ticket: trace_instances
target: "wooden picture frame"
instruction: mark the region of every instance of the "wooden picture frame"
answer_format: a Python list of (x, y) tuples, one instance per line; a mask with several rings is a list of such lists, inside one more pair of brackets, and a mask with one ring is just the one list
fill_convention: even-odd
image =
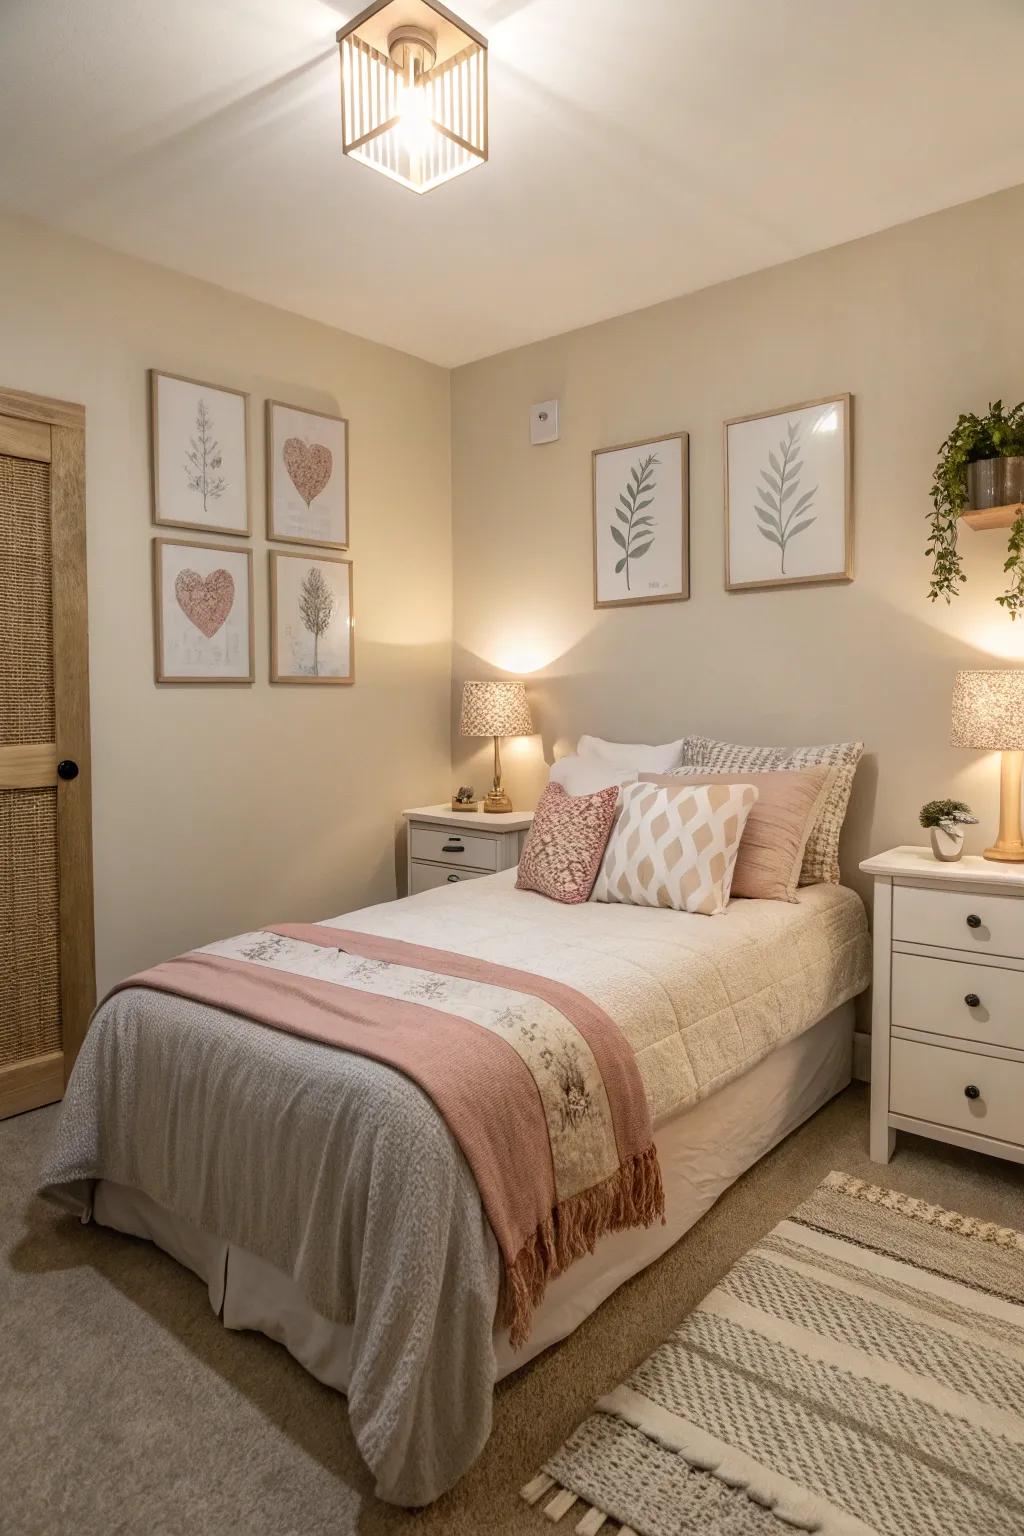
[[(592, 451), (593, 583), (595, 609), (689, 600), (690, 593), (689, 568), (689, 433), (678, 431)], [(633, 560), (647, 557), (654, 550), (660, 558), (641, 567), (639, 590), (632, 585), (635, 571)], [(658, 548), (660, 534), (664, 548)], [(679, 517), (677, 534), (674, 520)], [(639, 529), (633, 519), (640, 518)]]
[(242, 538), (252, 537), (252, 522), (249, 476), (249, 396), (245, 391), (155, 369), (149, 370), (152, 523), (158, 527), (169, 527)]
[[(253, 549), (235, 545), (157, 538), (153, 540), (154, 670), (156, 684), (251, 685), (255, 680)], [(171, 633), (171, 620), (165, 609), (170, 599), (165, 587), (165, 575), (170, 575), (167, 551), (192, 551), (175, 575), (175, 597), (181, 614), (174, 612), (175, 632)], [(238, 564), (244, 560), (245, 579), (241, 586), (247, 612), (233, 620), (230, 631), (227, 627), (239, 593)], [(245, 640), (244, 657), (229, 671), (227, 655), (218, 658), (218, 649), (241, 651), (240, 638)], [(231, 596), (228, 602), (224, 582), (216, 579), (225, 574), (232, 578)], [(218, 561), (218, 555), (228, 555), (228, 561)], [(219, 665), (225, 668), (221, 671), (209, 670)], [(183, 657), (189, 670), (182, 669)], [(226, 612), (218, 617), (227, 602)]]
[[(270, 576), (270, 682), (277, 684), (348, 686), (355, 682), (353, 564), (349, 558), (273, 550), (268, 552)], [(327, 597), (339, 601), (339, 592), (344, 602), (338, 614), (345, 632), (340, 642), (328, 631), (335, 614), (327, 611), (323, 628), (314, 632), (316, 620), (316, 596), (313, 597), (313, 623), (300, 612), (300, 596), (311, 569), (325, 567), (347, 567), (347, 577), (333, 583), (327, 578)], [(317, 671), (322, 659), (318, 654), (321, 635), (339, 649), (344, 671)], [(283, 643), (287, 638), (292, 650), (292, 668), (287, 670)], [(312, 643), (312, 663), (297, 661), (297, 652), (307, 652)], [(303, 628), (313, 637), (311, 642), (298, 632)], [(308, 568), (305, 573), (295, 567), (297, 561)]]
[[(724, 567), (726, 590), (733, 592), (849, 582), (853, 580), (853, 395), (841, 393), (731, 419), (723, 424)], [(741, 428), (778, 421), (778, 432), (761, 432), (739, 451), (737, 434)], [(787, 458), (790, 446), (803, 457), (795, 460), (796, 479), (786, 484)], [(793, 545), (794, 533), (810, 532), (812, 524), (819, 525), (813, 539)], [(741, 502), (748, 512), (741, 543), (739, 509)], [(781, 566), (777, 574), (767, 569), (767, 560)], [(828, 442), (834, 431), (842, 435), (838, 444)], [(798, 563), (786, 570), (786, 558)]]
[(349, 458), (349, 421), (345, 417), (269, 399), (266, 403), (266, 523), (268, 540), (331, 549), (347, 550), (350, 545)]

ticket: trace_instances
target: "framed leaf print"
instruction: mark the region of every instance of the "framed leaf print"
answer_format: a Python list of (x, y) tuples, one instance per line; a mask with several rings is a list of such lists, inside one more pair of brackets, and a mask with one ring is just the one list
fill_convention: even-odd
[(252, 552), (250, 548), (156, 538), (153, 542), (155, 677), (156, 683), (253, 683), (254, 677)]
[(279, 551), (270, 551), (271, 682), (322, 685), (346, 685), (354, 683), (353, 596), (351, 560)]
[(681, 600), (689, 598), (689, 528), (688, 433), (681, 432), (592, 452), (593, 487), (594, 604), (596, 608)]
[(244, 392), (150, 369), (151, 439), (151, 471), (154, 524), (247, 537), (251, 532), (248, 484), (248, 396)]
[(347, 426), (346, 418), (294, 407), (273, 400), (267, 402), (267, 535), (270, 540), (344, 549), (349, 545)]
[(726, 589), (736, 591), (852, 580), (852, 395), (842, 394), (725, 422), (724, 431), (725, 549)]

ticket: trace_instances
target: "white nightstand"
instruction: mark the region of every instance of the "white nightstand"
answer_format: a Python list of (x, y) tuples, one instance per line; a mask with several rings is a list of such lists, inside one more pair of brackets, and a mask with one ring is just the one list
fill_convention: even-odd
[(870, 1156), (875, 1162), (889, 1161), (899, 1128), (1024, 1163), (1024, 867), (971, 856), (953, 864), (936, 861), (929, 849), (903, 846), (865, 861), (860, 868), (875, 879)]
[(517, 866), (525, 834), (533, 820), (533, 812), (488, 813), (482, 812), (455, 812), (444, 804), (403, 811), (408, 827), (408, 894), (413, 895), (446, 884), (487, 875)]

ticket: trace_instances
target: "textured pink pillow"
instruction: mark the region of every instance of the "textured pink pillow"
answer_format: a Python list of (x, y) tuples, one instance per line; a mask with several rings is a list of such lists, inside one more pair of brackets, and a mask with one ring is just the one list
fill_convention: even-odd
[(534, 891), (561, 903), (574, 904), (587, 902), (596, 879), (616, 814), (620, 787), (612, 785), (594, 794), (570, 796), (560, 784), (549, 784), (540, 798), (519, 864), (515, 888)]

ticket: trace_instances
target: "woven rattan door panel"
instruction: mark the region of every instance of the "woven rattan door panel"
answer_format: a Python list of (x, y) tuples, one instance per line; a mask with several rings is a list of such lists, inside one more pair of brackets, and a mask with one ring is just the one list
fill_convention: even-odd
[[(76, 408), (0, 392), (0, 1117), (60, 1098), (68, 1066), (84, 1030), (83, 1012), (91, 1005), (89, 977), (92, 966), (91, 850), (88, 838), (88, 721), (84, 674), (71, 642), (84, 639), (84, 516), (83, 429), (75, 420)], [(4, 414), (6, 402), (14, 402), (18, 414)], [(86, 784), (79, 784), (85, 757)]]

